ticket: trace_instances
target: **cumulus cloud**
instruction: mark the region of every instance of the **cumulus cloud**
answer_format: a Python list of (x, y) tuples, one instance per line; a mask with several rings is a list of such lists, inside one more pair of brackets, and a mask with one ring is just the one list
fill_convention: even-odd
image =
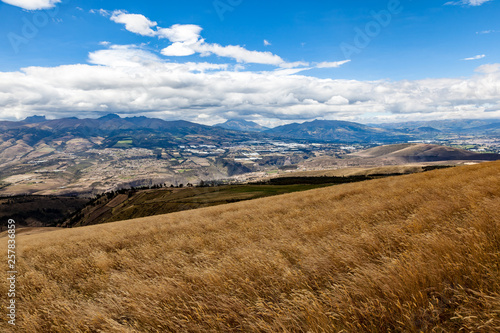
[(15, 6), (28, 10), (39, 10), (53, 8), (56, 4), (61, 2), (61, 0), (1, 0), (2, 2)]
[(157, 32), (157, 36), (161, 38), (166, 38), (174, 43), (178, 42), (180, 43), (193, 44), (197, 42), (200, 38), (200, 34), (202, 30), (201, 26), (190, 24), (186, 24), (182, 25), (180, 24), (176, 24), (168, 28), (159, 28)]
[(158, 29), (157, 36), (161, 38), (166, 38), (173, 43), (160, 52), (166, 56), (188, 56), (196, 53), (204, 57), (212, 55), (216, 55), (220, 57), (230, 58), (242, 63), (251, 63), (273, 65), (278, 66), (287, 64), (282, 58), (270, 52), (252, 51), (238, 45), (231, 45), (225, 46), (215, 43), (207, 43), (200, 35), (202, 28), (196, 25), (182, 25), (176, 24), (169, 28), (164, 28)]
[(121, 11), (114, 11), (110, 19), (116, 23), (120, 23), (125, 25), (125, 29), (131, 32), (144, 36), (155, 36), (157, 32), (150, 28), (157, 26), (157, 23), (150, 20), (144, 16), (139, 14), (131, 14)]
[(54, 67), (30, 67), (14, 72), (0, 72), (0, 118), (23, 118), (27, 115), (42, 114), (55, 117), (70, 116), (95, 116), (96, 112), (151, 116), (166, 119), (182, 119), (210, 124), (226, 119), (228, 115), (257, 119), (264, 123), (280, 123), (318, 118), (363, 121), (417, 120), (422, 119), (500, 117), (500, 64), (490, 64), (479, 67), (476, 74), (468, 78), (446, 79), (432, 79), (412, 81), (368, 81), (321, 79), (300, 74), (297, 68), (255, 72), (241, 71), (233, 65), (204, 62), (198, 63), (175, 63), (160, 58), (141, 45), (113, 46), (89, 54), (89, 64), (79, 64)]
[(164, 56), (187, 56), (197, 54), (203, 57), (213, 55), (233, 59), (240, 63), (250, 63), (272, 65), (287, 68), (304, 65), (304, 62), (291, 63), (287, 62), (279, 56), (270, 52), (254, 51), (250, 50), (238, 45), (229, 45), (225, 46), (215, 43), (208, 43), (200, 36), (202, 29), (200, 26), (191, 24), (175, 24), (168, 28), (159, 27), (157, 23), (140, 14), (131, 14), (118, 10), (112, 13), (111, 20), (117, 23), (124, 24), (126, 30), (144, 36), (163, 38), (169, 40), (172, 44), (160, 51)]
[(473, 6), (480, 6), (487, 2), (492, 1), (490, 0), (462, 0), (458, 1), (451, 1), (444, 4), (447, 5), (454, 5)]
[(196, 53), (193, 49), (193, 48), (188, 46), (184, 43), (178, 42), (176, 42), (166, 48), (162, 49), (161, 53), (166, 56), (187, 56), (192, 55)]
[(486, 57), (487, 56), (483, 54), (481, 55), (477, 55), (472, 57), (461, 59), (466, 61), (477, 60), (482, 59)]
[(268, 40), (264, 40), (263, 42), (264, 46), (271, 46), (272, 45)]

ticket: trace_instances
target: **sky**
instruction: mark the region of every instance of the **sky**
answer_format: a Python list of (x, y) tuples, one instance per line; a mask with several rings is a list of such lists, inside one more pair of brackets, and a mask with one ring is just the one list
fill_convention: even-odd
[(500, 118), (500, 0), (417, 0), (289, 1), (234, 0), (134, 1), (70, 0), (0, 0), (0, 120), (21, 120), (28, 116), (43, 115), (50, 119), (66, 117), (95, 118), (112, 112), (124, 117), (141, 115), (169, 120), (181, 119), (210, 125), (236, 118), (250, 120), (268, 126), (319, 119), (374, 123), (422, 120)]

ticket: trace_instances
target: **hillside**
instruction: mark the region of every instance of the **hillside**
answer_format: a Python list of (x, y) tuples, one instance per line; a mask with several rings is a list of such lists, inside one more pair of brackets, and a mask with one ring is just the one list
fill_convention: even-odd
[[(18, 262), (19, 282), (17, 286), (18, 332), (223, 332), (234, 331), (255, 332), (308, 331), (389, 332), (456, 332), (460, 331), (493, 332), (500, 328), (500, 254), (500, 161), (338, 186), (160, 216), (18, 237), (17, 241), (22, 252)], [(7, 281), (0, 281), (0, 294), (7, 295)], [(6, 256), (6, 239), (2, 239), (0, 255)], [(0, 329), (7, 331), (6, 317), (1, 317)]]
[(91, 201), (84, 207), (67, 218), (61, 226), (66, 227), (83, 226), (157, 215), (218, 205), (293, 192), (308, 190), (329, 185), (324, 183), (314, 185), (310, 184), (274, 185), (231, 185), (211, 187), (171, 188), (136, 190), (126, 190), (101, 196)]
[(400, 144), (398, 145), (391, 145), (375, 147), (367, 150), (351, 154), (352, 157), (390, 159), (397, 160), (401, 162), (425, 162), (448, 161), (455, 161), (459, 160), (464, 161), (470, 160), (483, 161), (491, 161), (500, 159), (500, 154), (483, 154), (455, 148), (437, 145), (427, 144)]

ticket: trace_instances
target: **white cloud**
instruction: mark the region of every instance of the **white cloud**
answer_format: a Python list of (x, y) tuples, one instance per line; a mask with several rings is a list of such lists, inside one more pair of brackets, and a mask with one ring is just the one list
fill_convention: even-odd
[(61, 0), (1, 0), (2, 2), (15, 6), (28, 10), (38, 10), (47, 9), (55, 7), (56, 4), (61, 2)]
[(144, 50), (135, 45), (112, 45), (109, 49), (96, 51), (89, 54), (89, 63), (99, 65), (114, 67), (134, 67), (145, 66), (149, 64), (155, 64), (162, 61), (154, 54)]
[(196, 25), (182, 25), (176, 24), (169, 28), (159, 28), (157, 36), (161, 38), (168, 38), (173, 44), (163, 49), (161, 53), (167, 56), (187, 56), (197, 53), (203, 56), (215, 55), (233, 59), (240, 63), (248, 63), (265, 64), (278, 66), (287, 64), (282, 58), (269, 52), (251, 51), (244, 48), (238, 45), (232, 45), (224, 46), (214, 43), (206, 43), (200, 35), (202, 28)]
[(231, 45), (227, 46), (222, 46), (218, 44), (210, 44), (202, 41), (193, 45), (189, 45), (192, 49), (203, 56), (207, 56), (214, 54), (221, 57), (225, 57), (234, 59), (238, 62), (247, 63), (251, 63), (275, 65), (278, 66), (286, 62), (280, 57), (269, 52), (250, 51), (240, 46), (235, 46)]
[(196, 53), (193, 49), (185, 44), (180, 42), (176, 42), (166, 48), (162, 49), (161, 53), (166, 56), (187, 56), (192, 55)]
[(272, 45), (268, 40), (264, 40), (263, 42), (264, 46), (271, 46)]
[(486, 57), (486, 55), (482, 54), (483, 55), (478, 55), (471, 57), (462, 59), (462, 60), (469, 61), (474, 60), (478, 60)]
[(479, 6), (487, 2), (492, 1), (490, 0), (464, 0), (465, 3), (471, 6)]
[(125, 29), (131, 32), (144, 36), (156, 36), (156, 32), (150, 28), (157, 26), (157, 23), (150, 20), (144, 16), (140, 14), (130, 14), (123, 11), (114, 11), (110, 19), (116, 23), (120, 23), (125, 25)]
[(336, 95), (338, 96), (334, 96), (327, 101), (326, 100), (326, 104), (331, 105), (345, 105), (349, 104), (349, 100), (346, 98), (342, 96)]
[(337, 68), (345, 64), (350, 62), (352, 60), (343, 60), (345, 61), (329, 62), (323, 62), (316, 64), (316, 67), (319, 68)]
[(200, 38), (200, 34), (202, 30), (201, 26), (189, 24), (182, 25), (180, 24), (176, 24), (168, 28), (158, 28), (156, 35), (161, 38), (165, 38), (169, 39), (172, 43), (180, 42), (190, 44), (196, 43)]
[(459, 1), (451, 1), (444, 4), (447, 5), (454, 5), (473, 6), (480, 6), (483, 4), (493, 0), (461, 0)]
[[(292, 64), (288, 63), (280, 57), (270, 52), (252, 51), (238, 45), (231, 45), (225, 46), (215, 43), (207, 43), (200, 35), (202, 28), (197, 25), (188, 24), (186, 25), (176, 24), (168, 28), (159, 27), (156, 22), (152, 21), (140, 14), (130, 14), (126, 12), (118, 10), (114, 11), (110, 19), (114, 22), (124, 24), (126, 30), (144, 36), (163, 38), (168, 39), (172, 44), (162, 50), (161, 53), (166, 56), (188, 56), (197, 53), (203, 56), (215, 55), (233, 59), (240, 63), (247, 63), (264, 64), (285, 67), (283, 68), (295, 67), (298, 63)], [(156, 27), (156, 30), (151, 29)]]
[(500, 72), (500, 64), (496, 63), (498, 64), (486, 64), (478, 67), (475, 71), (479, 73), (489, 74), (493, 73)]

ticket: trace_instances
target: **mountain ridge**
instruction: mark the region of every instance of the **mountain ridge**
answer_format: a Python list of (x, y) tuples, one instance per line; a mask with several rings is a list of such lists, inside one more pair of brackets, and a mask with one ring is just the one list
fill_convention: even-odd
[(294, 123), (273, 128), (263, 133), (286, 137), (293, 137), (298, 139), (327, 141), (352, 143), (355, 142), (376, 142), (380, 141), (384, 142), (405, 141), (413, 137), (379, 128), (372, 127), (358, 123), (336, 120), (314, 120), (314, 121), (302, 123)]

